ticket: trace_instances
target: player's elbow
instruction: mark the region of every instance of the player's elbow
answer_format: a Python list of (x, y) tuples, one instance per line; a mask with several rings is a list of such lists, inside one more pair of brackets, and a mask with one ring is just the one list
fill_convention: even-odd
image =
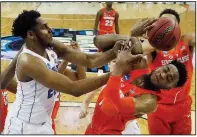
[(100, 67), (98, 65), (95, 57), (91, 55), (87, 55), (87, 65), (86, 63), (87, 68), (93, 68)]
[(151, 100), (150, 100), (146, 103), (144, 107), (146, 108), (144, 112), (142, 113), (146, 113), (146, 114), (154, 112), (157, 108), (157, 101), (153, 99)]
[(148, 94), (144, 94), (142, 95), (134, 100), (136, 100), (136, 111), (137, 113), (141, 113), (146, 114), (151, 113), (155, 111), (157, 107), (157, 97), (154, 95)]
[(71, 95), (75, 97), (79, 97), (84, 94), (83, 93), (82, 91), (81, 93), (81, 88), (79, 86), (75, 85), (71, 86), (72, 88), (69, 93)]
[(76, 93), (71, 94), (75, 97), (79, 97), (83, 94)]

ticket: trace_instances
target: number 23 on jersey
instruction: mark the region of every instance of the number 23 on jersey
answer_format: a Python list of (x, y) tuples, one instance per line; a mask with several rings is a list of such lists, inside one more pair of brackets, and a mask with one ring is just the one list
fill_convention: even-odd
[(105, 20), (105, 26), (112, 26), (113, 24), (113, 20)]

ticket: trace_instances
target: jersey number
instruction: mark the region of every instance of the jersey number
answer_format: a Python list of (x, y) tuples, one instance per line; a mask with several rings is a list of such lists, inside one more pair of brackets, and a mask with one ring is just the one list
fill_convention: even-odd
[(105, 26), (112, 26), (113, 25), (113, 21), (111, 20), (105, 20)]
[(52, 97), (56, 94), (56, 91), (51, 89), (49, 89), (48, 92), (48, 99)]

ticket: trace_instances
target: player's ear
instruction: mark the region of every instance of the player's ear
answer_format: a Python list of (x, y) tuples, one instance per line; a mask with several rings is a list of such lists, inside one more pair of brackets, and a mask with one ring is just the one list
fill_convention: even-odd
[(35, 35), (33, 31), (27, 31), (27, 37), (31, 39), (32, 40), (36, 39), (35, 38)]

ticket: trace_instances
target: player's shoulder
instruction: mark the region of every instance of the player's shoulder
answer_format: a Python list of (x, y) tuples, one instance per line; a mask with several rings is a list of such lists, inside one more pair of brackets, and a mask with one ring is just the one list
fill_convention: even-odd
[(17, 64), (18, 64), (25, 69), (27, 67), (32, 67), (30, 66), (40, 63), (38, 64), (42, 64), (42, 60), (32, 55), (27, 53), (25, 53), (21, 54), (18, 58)]
[(180, 40), (182, 41), (189, 46), (189, 41), (192, 41), (190, 40), (195, 39), (195, 34), (185, 34), (181, 36)]
[(115, 14), (115, 15), (119, 15), (118, 10), (117, 12), (114, 8), (113, 11)]
[(102, 8), (97, 12), (100, 13), (105, 12), (106, 8)]

